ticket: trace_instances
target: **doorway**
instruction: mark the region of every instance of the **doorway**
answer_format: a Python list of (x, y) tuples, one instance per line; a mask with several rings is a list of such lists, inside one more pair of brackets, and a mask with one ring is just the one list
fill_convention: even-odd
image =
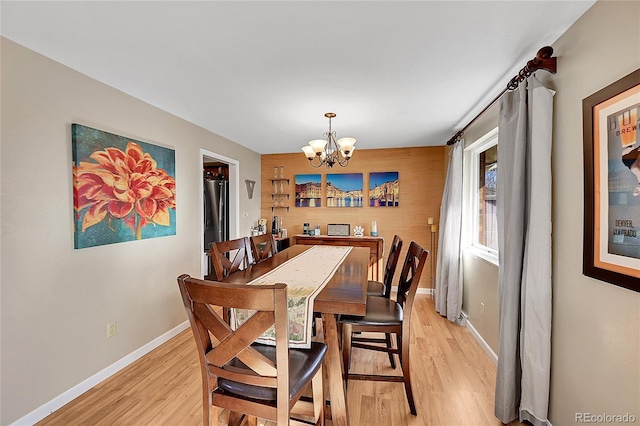
[(204, 149), (200, 149), (200, 157), (199, 168), (202, 177), (200, 180), (200, 194), (201, 216), (200, 220), (201, 228), (200, 237), (201, 277), (203, 278), (209, 273), (209, 262), (204, 241), (205, 229), (205, 216), (204, 179), (205, 165), (216, 164), (220, 164), (225, 170), (225, 178), (228, 173), (228, 235), (229, 239), (234, 239), (239, 237), (239, 167), (239, 161)]

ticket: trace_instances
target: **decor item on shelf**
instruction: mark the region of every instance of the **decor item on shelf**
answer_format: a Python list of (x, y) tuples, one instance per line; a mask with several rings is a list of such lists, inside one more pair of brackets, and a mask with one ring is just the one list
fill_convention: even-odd
[(377, 237), (378, 236), (377, 225), (377, 221), (372, 221), (371, 234), (371, 236)]
[(351, 137), (347, 137), (336, 140), (336, 135), (331, 128), (331, 119), (337, 116), (335, 113), (328, 112), (324, 114), (329, 120), (329, 131), (324, 134), (324, 139), (318, 139), (310, 141), (308, 146), (301, 147), (311, 166), (316, 168), (324, 165), (328, 168), (332, 168), (336, 163), (343, 167), (347, 166), (355, 148), (356, 139)]
[(350, 225), (348, 224), (328, 224), (327, 227), (327, 235), (330, 236), (349, 236), (350, 234)]
[(357, 237), (363, 237), (364, 235), (364, 228), (360, 226), (355, 226), (354, 229), (354, 236)]
[(266, 227), (267, 219), (261, 218), (258, 222), (259, 235), (265, 234), (266, 232)]

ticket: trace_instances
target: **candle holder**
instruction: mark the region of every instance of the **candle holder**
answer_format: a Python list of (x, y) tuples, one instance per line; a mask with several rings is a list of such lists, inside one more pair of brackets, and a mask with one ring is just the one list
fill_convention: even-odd
[(430, 248), (430, 295), (433, 297), (435, 293), (435, 289), (436, 283), (435, 284), (436, 276), (435, 272), (436, 264), (437, 238), (438, 230), (438, 225), (434, 224), (434, 220), (433, 216), (428, 218), (428, 223), (430, 226), (431, 237)]

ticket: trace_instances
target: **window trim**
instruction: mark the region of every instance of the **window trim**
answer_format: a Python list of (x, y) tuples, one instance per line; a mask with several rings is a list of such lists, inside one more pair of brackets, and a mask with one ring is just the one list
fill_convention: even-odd
[(479, 162), (480, 154), (498, 144), (498, 128), (496, 127), (474, 142), (464, 149), (464, 159), (466, 164), (464, 168), (466, 177), (464, 184), (466, 188), (464, 191), (466, 202), (464, 218), (463, 233), (466, 237), (463, 246), (465, 250), (499, 267), (499, 251), (479, 243), (477, 240), (478, 234), (478, 204), (479, 202), (477, 189), (479, 182)]

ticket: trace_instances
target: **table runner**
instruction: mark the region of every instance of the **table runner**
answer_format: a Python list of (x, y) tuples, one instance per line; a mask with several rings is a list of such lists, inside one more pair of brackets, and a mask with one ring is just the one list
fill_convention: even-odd
[[(282, 264), (246, 285), (270, 285), (278, 283), (287, 284), (290, 347), (309, 348), (311, 343), (313, 315), (313, 301), (317, 295), (331, 279), (353, 247), (341, 246), (326, 246), (316, 245)], [(231, 313), (232, 327), (237, 327), (249, 318), (255, 311), (233, 309)], [(265, 344), (275, 345), (275, 331), (273, 327), (256, 340)]]

